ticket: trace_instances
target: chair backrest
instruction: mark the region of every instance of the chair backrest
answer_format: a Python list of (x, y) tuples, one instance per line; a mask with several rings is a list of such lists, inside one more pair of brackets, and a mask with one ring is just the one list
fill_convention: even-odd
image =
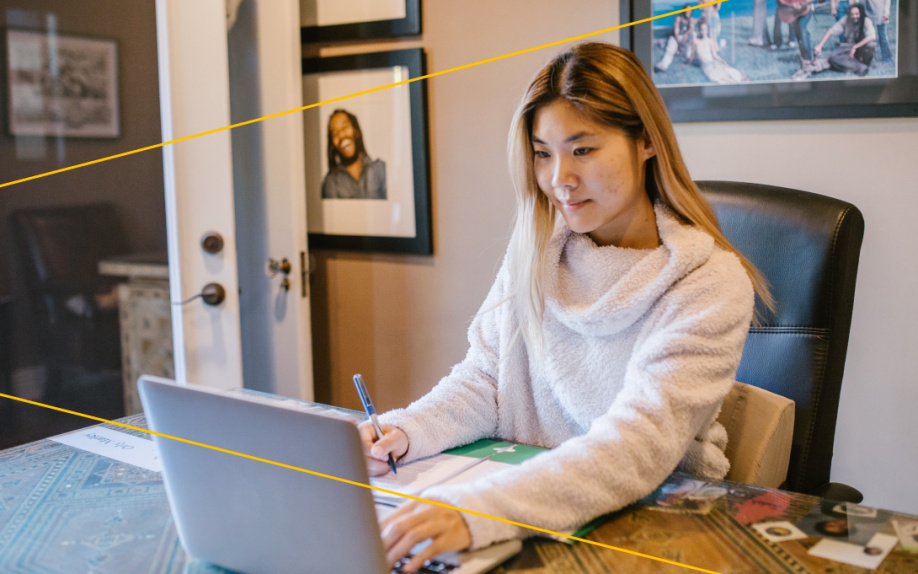
[(11, 216), (12, 227), (20, 257), (25, 268), (28, 289), (90, 291), (98, 289), (100, 283), (107, 281), (98, 275), (98, 263), (100, 259), (123, 252), (125, 248), (122, 229), (114, 207), (110, 204), (87, 204), (72, 206), (16, 210)]
[[(7, 392), (10, 390), (10, 379), (12, 368), (12, 354), (11, 299), (7, 297), (0, 295), (0, 391)], [(3, 398), (0, 402), (6, 402)]]
[(789, 399), (760, 388), (742, 383), (736, 383), (724, 400), (718, 420), (727, 430), (728, 439), (726, 454), (730, 462), (730, 470), (725, 479), (741, 483), (770, 488), (778, 488), (786, 481), (789, 463), (794, 425), (794, 403)]
[[(12, 363), (11, 301), (9, 298), (0, 295), (0, 391), (9, 395), (13, 392), (11, 379)], [(10, 428), (10, 399), (0, 398), (0, 436)]]
[(864, 230), (864, 220), (859, 210), (850, 203), (816, 194), (764, 185), (732, 182), (697, 182), (714, 208), (724, 235), (767, 277), (777, 308), (772, 314), (757, 300), (760, 323), (750, 329), (736, 379), (789, 398), (795, 402), (795, 426), (786, 489), (802, 492), (814, 492), (829, 483), (838, 405), (849, 335), (859, 254)]

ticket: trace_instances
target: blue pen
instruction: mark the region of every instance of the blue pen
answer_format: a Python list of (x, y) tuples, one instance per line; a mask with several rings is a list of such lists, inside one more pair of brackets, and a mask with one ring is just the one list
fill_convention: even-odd
[[(383, 438), (383, 432), (379, 424), (377, 415), (368, 391), (361, 375), (356, 373), (353, 378), (356, 387), (361, 401), (367, 414), (371, 421), (377, 433), (378, 439)], [(388, 466), (392, 469), (393, 473), (397, 474), (396, 465), (390, 452), (388, 458)]]

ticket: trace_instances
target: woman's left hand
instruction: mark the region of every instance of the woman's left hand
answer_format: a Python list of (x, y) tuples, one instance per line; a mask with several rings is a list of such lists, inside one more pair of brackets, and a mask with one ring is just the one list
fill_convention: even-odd
[(464, 550), (470, 546), (472, 541), (470, 532), (464, 519), (458, 511), (412, 500), (406, 503), (384, 518), (380, 523), (381, 532), (389, 563), (394, 565), (400, 559), (408, 555), (414, 546), (431, 538), (431, 543), (409, 561), (403, 568), (405, 572), (413, 572), (420, 568), (426, 561), (443, 552)]

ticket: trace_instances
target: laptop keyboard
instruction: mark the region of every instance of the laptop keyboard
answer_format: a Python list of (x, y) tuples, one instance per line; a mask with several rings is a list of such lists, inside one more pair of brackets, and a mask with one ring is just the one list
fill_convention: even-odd
[[(459, 565), (443, 562), (436, 560), (430, 560), (416, 572), (420, 574), (438, 574), (451, 572), (459, 568)], [(391, 574), (404, 574), (402, 568), (410, 559), (410, 557), (405, 557), (395, 564), (394, 568), (392, 569)]]

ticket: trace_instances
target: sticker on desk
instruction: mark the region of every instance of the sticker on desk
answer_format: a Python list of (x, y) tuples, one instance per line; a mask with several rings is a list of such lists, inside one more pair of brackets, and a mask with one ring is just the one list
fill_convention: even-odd
[(808, 537), (805, 533), (788, 521), (776, 521), (774, 522), (766, 522), (754, 524), (751, 526), (771, 542), (780, 542), (798, 539)]
[(883, 530), (890, 517), (888, 511), (879, 510), (850, 503), (840, 503), (828, 500), (823, 500), (804, 517), (796, 523), (797, 527), (812, 537), (827, 539), (832, 539), (864, 547), (872, 538), (876, 534)]
[(808, 553), (812, 555), (872, 570), (878, 567), (899, 540), (894, 536), (878, 533), (873, 536), (864, 546), (836, 540), (823, 539), (811, 548)]
[(155, 472), (161, 472), (162, 467), (158, 452), (153, 441), (100, 426), (94, 426), (51, 438), (50, 440), (87, 451)]
[(649, 498), (651, 502), (647, 509), (664, 512), (704, 515), (709, 513), (718, 501), (728, 492), (727, 488), (720, 484), (691, 479), (685, 479), (678, 482), (665, 483)]

